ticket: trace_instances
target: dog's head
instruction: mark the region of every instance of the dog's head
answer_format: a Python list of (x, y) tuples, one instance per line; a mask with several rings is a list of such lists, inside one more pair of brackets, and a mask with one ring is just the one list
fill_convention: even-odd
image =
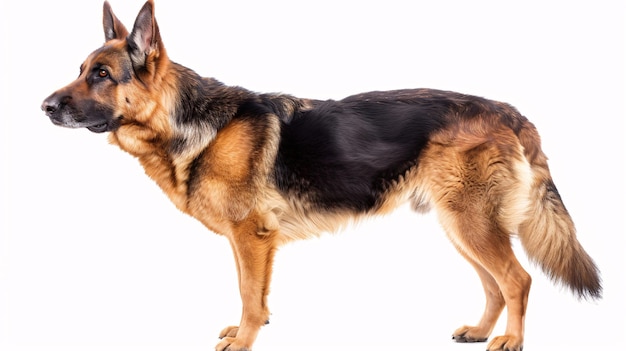
[(154, 6), (152, 0), (148, 0), (140, 11), (130, 33), (114, 14), (108, 2), (104, 3), (103, 23), (106, 43), (94, 52), (81, 64), (79, 77), (67, 86), (58, 90), (45, 99), (41, 107), (54, 124), (71, 128), (86, 128), (93, 132), (99, 133), (116, 130), (125, 123), (146, 123), (141, 117), (147, 118), (155, 103), (146, 99), (147, 92), (155, 89), (160, 82), (160, 71), (164, 69), (168, 61), (154, 16)]

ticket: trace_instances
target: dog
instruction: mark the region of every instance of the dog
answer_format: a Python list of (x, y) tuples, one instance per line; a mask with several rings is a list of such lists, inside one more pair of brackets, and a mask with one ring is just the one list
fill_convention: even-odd
[(576, 229), (553, 182), (536, 127), (509, 104), (454, 92), (426, 89), (366, 92), (337, 101), (305, 99), (283, 94), (259, 94), (240, 87), (226, 86), (214, 78), (204, 78), (168, 58), (155, 18), (153, 0), (149, 0), (141, 9), (130, 33), (113, 12), (108, 2), (104, 3), (103, 24), (106, 43), (87, 57), (76, 80), (45, 98), (41, 108), (55, 125), (109, 133), (109, 141), (137, 158), (148, 174), (180, 210), (196, 218), (210, 230), (228, 238), (234, 252), (243, 306), (240, 324), (222, 329), (216, 351), (250, 351), (261, 327), (270, 321), (267, 302), (274, 255), (278, 247), (288, 242), (339, 230), (348, 222), (387, 213), (408, 202), (418, 213), (434, 209), (451, 242), (478, 273), (486, 294), (486, 309), (475, 326), (462, 326), (452, 333), (456, 342), (485, 342), (504, 308), (508, 309), (505, 335), (492, 338), (487, 350), (519, 351), (523, 348), (524, 320), (531, 280), (514, 255), (510, 240), (517, 235), (530, 259), (538, 264), (555, 283), (565, 285), (580, 298), (600, 299), (602, 291), (599, 270), (576, 238)]

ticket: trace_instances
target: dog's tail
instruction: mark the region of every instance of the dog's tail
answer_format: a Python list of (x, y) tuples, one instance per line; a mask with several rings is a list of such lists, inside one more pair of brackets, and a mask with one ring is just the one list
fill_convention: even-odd
[(575, 226), (552, 180), (547, 163), (547, 158), (541, 149), (539, 136), (533, 124), (525, 120), (518, 136), (526, 157), (530, 164), (532, 176), (528, 210), (526, 217), (519, 227), (519, 237), (523, 247), (531, 260), (538, 264), (547, 275), (555, 282), (563, 284), (579, 297), (597, 299), (601, 297), (602, 292), (601, 281), (598, 268), (592, 259), (585, 251), (577, 239)]

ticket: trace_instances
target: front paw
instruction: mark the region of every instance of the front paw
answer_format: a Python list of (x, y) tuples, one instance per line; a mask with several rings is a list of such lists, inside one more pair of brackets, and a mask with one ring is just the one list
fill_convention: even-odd
[[(250, 328), (244, 330), (237, 326), (229, 326), (220, 331), (219, 337), (221, 340), (216, 347), (216, 351), (250, 351), (257, 334), (260, 327), (254, 328), (251, 331)], [(269, 320), (265, 320), (265, 324), (269, 324)]]
[(248, 345), (239, 340), (235, 337), (226, 336), (220, 339), (222, 340), (215, 346), (215, 351), (251, 351), (251, 345)]
[(219, 338), (222, 339), (227, 337), (234, 338), (237, 336), (237, 331), (238, 333), (239, 327), (237, 326), (228, 326), (221, 331), (219, 335)]
[(485, 333), (484, 331), (477, 327), (464, 326), (459, 328), (454, 332), (452, 337), (454, 341), (461, 343), (466, 343), (485, 342), (488, 338), (488, 333)]
[(489, 344), (487, 350), (490, 351), (523, 351), (523, 338), (519, 336), (511, 335), (505, 335), (503, 336), (499, 336), (494, 338)]

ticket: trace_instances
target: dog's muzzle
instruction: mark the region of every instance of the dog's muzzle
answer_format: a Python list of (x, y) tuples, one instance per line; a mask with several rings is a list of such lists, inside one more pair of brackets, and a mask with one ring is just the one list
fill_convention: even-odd
[[(71, 128), (86, 128), (92, 132), (99, 133), (110, 131), (116, 129), (117, 125), (103, 116), (92, 116), (99, 113), (95, 113), (90, 117), (85, 112), (72, 106), (72, 97), (67, 95), (62, 95), (54, 93), (43, 101), (41, 108), (50, 119), (53, 124), (64, 127)], [(104, 112), (101, 109), (100, 113)]]

